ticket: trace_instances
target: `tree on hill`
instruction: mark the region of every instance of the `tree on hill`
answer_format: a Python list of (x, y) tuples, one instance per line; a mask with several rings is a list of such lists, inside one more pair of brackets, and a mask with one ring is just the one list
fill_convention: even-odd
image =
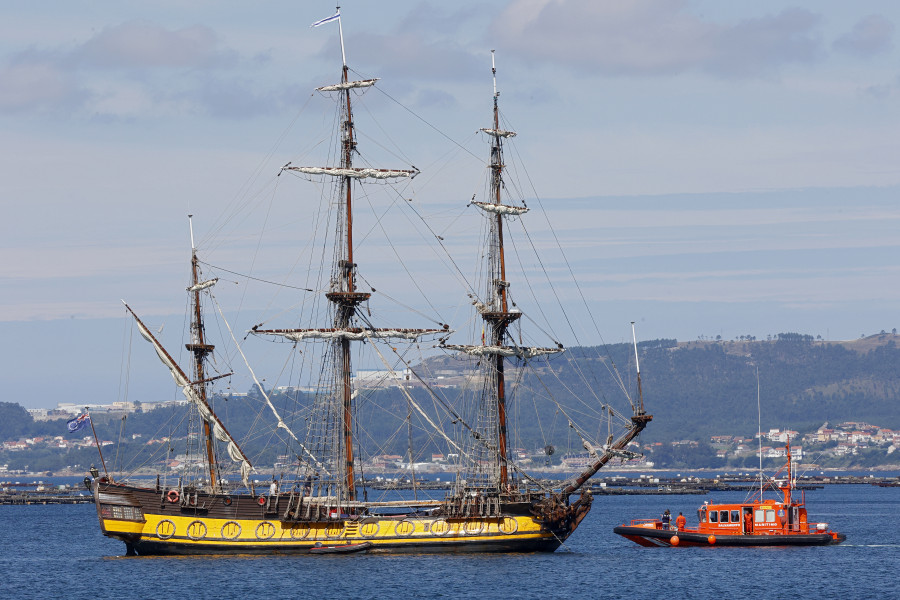
[(33, 435), (36, 430), (34, 419), (28, 411), (20, 405), (16, 403), (4, 402), (0, 402), (0, 440), (12, 440), (20, 437)]

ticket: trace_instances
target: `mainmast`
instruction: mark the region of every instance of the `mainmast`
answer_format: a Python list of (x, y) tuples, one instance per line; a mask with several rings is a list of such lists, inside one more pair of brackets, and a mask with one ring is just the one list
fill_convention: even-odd
[[(188, 290), (192, 297), (191, 343), (186, 344), (186, 349), (192, 353), (195, 370), (195, 390), (202, 403), (208, 404), (205, 368), (206, 357), (215, 349), (213, 345), (206, 343), (205, 330), (200, 303), (200, 292), (215, 283), (201, 282), (210, 285), (202, 285), (199, 277), (199, 262), (194, 241), (192, 225), (192, 215), (188, 215), (190, 228), (192, 253), (191, 264), (191, 285)], [(213, 435), (209, 422), (204, 420), (203, 425), (207, 464), (208, 464), (211, 492), (216, 493), (220, 488), (217, 465), (215, 457)]]
[[(335, 306), (334, 328), (339, 329), (348, 329), (356, 312), (356, 306), (370, 298), (370, 293), (356, 292), (354, 271), (357, 265), (353, 262), (353, 237), (352, 190), (351, 177), (343, 174), (340, 178), (341, 195), (344, 203), (344, 228), (345, 244), (337, 265), (338, 273), (331, 292), (326, 294), (327, 299)], [(340, 369), (336, 379), (340, 384), (340, 397), (342, 401), (342, 417), (345, 467), (344, 474), (344, 484), (348, 501), (356, 500), (353, 454), (351, 362), (350, 339), (342, 338), (334, 342), (339, 358)], [(356, 145), (354, 135), (350, 90), (348, 83), (348, 68), (345, 61), (343, 65), (341, 82), (345, 87), (342, 93), (342, 114), (341, 133), (342, 141), (341, 168), (350, 171), (352, 167), (352, 160)]]
[[(508, 326), (521, 316), (520, 312), (509, 313), (508, 306), (507, 289), (509, 285), (506, 279), (503, 231), (503, 214), (498, 210), (493, 219), (489, 254), (491, 279), (490, 286), (491, 310), (481, 313), (485, 323), (491, 334), (491, 345), (503, 346)], [(498, 441), (498, 449), (500, 469), (499, 476), (500, 490), (506, 490), (508, 486), (507, 458), (508, 454), (505, 385), (505, 358), (498, 354), (495, 358), (495, 363)], [(502, 140), (504, 136), (500, 135), (498, 102), (499, 94), (496, 83), (496, 68), (492, 49), (493, 105), (493, 124), (490, 167), (491, 171), (490, 191), (492, 203), (498, 207), (502, 205), (501, 193), (503, 168), (502, 151)]]
[(353, 158), (357, 151), (350, 90), (372, 87), (378, 79), (351, 81), (345, 53), (339, 8), (334, 15), (313, 24), (317, 26), (336, 20), (339, 24), (342, 58), (341, 83), (317, 88), (321, 93), (338, 93), (340, 116), (340, 165), (336, 167), (299, 167), (285, 166), (284, 170), (297, 172), (307, 175), (327, 175), (337, 178), (338, 206), (336, 247), (330, 289), (325, 295), (334, 310), (331, 328), (261, 330), (257, 328), (252, 329), (257, 334), (281, 336), (296, 341), (307, 339), (328, 340), (332, 345), (334, 389), (331, 393), (334, 401), (335, 418), (340, 429), (341, 443), (335, 442), (337, 469), (341, 474), (339, 486), (343, 493), (342, 500), (352, 501), (356, 499), (353, 443), (353, 406), (351, 341), (362, 341), (368, 338), (383, 339), (395, 338), (414, 340), (421, 336), (444, 332), (444, 330), (420, 329), (372, 329), (352, 326), (357, 313), (357, 307), (371, 297), (371, 293), (358, 291), (355, 280), (357, 265), (354, 261), (353, 222), (353, 181), (366, 178), (381, 180), (400, 178), (411, 178), (418, 174), (417, 170), (392, 170), (353, 166)]

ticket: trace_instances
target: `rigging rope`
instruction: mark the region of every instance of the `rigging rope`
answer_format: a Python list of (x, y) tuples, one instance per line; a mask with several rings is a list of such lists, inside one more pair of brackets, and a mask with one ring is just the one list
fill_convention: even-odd
[(277, 420), (277, 427), (285, 430), (294, 440), (299, 446), (312, 460), (315, 466), (328, 475), (331, 476), (329, 472), (299, 440), (285, 423), (272, 403), (262, 384), (260, 383), (235, 337), (232, 330), (225, 317), (220, 306), (215, 302), (216, 307), (224, 322), (238, 351), (243, 359), (258, 389)]

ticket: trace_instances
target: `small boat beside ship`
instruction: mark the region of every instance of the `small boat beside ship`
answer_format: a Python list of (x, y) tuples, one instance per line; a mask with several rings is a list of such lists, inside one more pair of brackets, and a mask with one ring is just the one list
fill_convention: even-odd
[(698, 510), (698, 523), (696, 527), (677, 526), (671, 527), (660, 519), (634, 519), (629, 524), (615, 527), (613, 532), (642, 546), (651, 547), (690, 546), (803, 546), (839, 544), (846, 539), (846, 535), (830, 530), (827, 523), (809, 522), (803, 492), (798, 502), (792, 494), (796, 487), (793, 476), (790, 447), (788, 443), (787, 448), (787, 462), (784, 468), (786, 478), (777, 485), (783, 498), (766, 499), (762, 496), (766, 488), (762, 483), (752, 497), (742, 503), (704, 503)]

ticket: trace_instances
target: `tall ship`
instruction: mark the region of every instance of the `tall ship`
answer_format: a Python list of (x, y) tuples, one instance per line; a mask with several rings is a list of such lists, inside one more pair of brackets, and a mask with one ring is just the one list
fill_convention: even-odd
[[(231, 374), (212, 362), (214, 349), (206, 334), (204, 308), (217, 280), (205, 278), (192, 233), (191, 276), (188, 292), (191, 336), (185, 347), (191, 366), (183, 369), (148, 326), (126, 305), (140, 334), (151, 344), (184, 395), (194, 433), (187, 442), (198, 469), (166, 472), (147, 482), (115, 471), (88, 477), (103, 534), (124, 542), (128, 555), (396, 552), (552, 552), (565, 542), (591, 510), (593, 497), (583, 485), (608, 462), (635, 457), (629, 446), (653, 418), (644, 410), (638, 367), (635, 394), (607, 356), (572, 364), (582, 383), (565, 383), (557, 379), (571, 353), (548, 334), (549, 342), (529, 344), (528, 326), (536, 321), (520, 308), (534, 296), (513, 297), (517, 286), (510, 276), (510, 223), (522, 220), (529, 208), (509, 198), (504, 148), (515, 133), (502, 125), (492, 53), (493, 110), (491, 126), (480, 130), (490, 143), (483, 197), (468, 204), (483, 216), (482, 239), (475, 249), (479, 262), (472, 277), (448, 259), (473, 310), (454, 328), (438, 317), (429, 327), (379, 323), (379, 304), (393, 301), (389, 292), (379, 294), (365, 278), (365, 260), (374, 254), (369, 237), (373, 230), (397, 224), (373, 210), (362, 230), (358, 207), (373, 205), (366, 187), (404, 186), (420, 173), (415, 167), (396, 169), (357, 164), (361, 159), (353, 102), (376, 85), (376, 79), (354, 79), (344, 57), (340, 82), (317, 89), (336, 104), (334, 165), (317, 167), (285, 165), (279, 174), (291, 174), (321, 190), (323, 210), (310, 217), (330, 245), (309, 262), (320, 270), (301, 302), (300, 316), (285, 326), (285, 310), (251, 328), (247, 343), (279, 343), (313, 384), (294, 388), (295, 408), (288, 408), (253, 374), (261, 419), (272, 424), (271, 437), (284, 444), (283, 456), (269, 477), (246, 447), (263, 436), (257, 432), (233, 434), (219, 413), (213, 387)], [(576, 474), (565, 481), (540, 479), (522, 448), (543, 443), (548, 465), (555, 445), (526, 437), (517, 423), (528, 423), (533, 431), (559, 427), (581, 452)], [(428, 497), (418, 474), (414, 438), (427, 441), (427, 448), (443, 448), (451, 468), (452, 486)], [(406, 489), (385, 494), (383, 477), (372, 475), (376, 457), (397, 446), (398, 438), (405, 443)], [(586, 364), (612, 376), (623, 397), (615, 407), (596, 386), (598, 375), (581, 372)], [(454, 386), (437, 385), (435, 364), (463, 365), (468, 373)], [(358, 363), (363, 352), (380, 368), (374, 381), (361, 378)], [(395, 418), (391, 426), (372, 417), (380, 407)], [(430, 273), (411, 277), (416, 288), (427, 285)], [(549, 412), (529, 408), (539, 401), (549, 404)], [(425, 226), (441, 249), (444, 238)], [(407, 206), (406, 187), (394, 197)], [(361, 230), (367, 246), (359, 250)], [(417, 350), (432, 357), (413, 358)], [(514, 246), (516, 256), (528, 246)]]

